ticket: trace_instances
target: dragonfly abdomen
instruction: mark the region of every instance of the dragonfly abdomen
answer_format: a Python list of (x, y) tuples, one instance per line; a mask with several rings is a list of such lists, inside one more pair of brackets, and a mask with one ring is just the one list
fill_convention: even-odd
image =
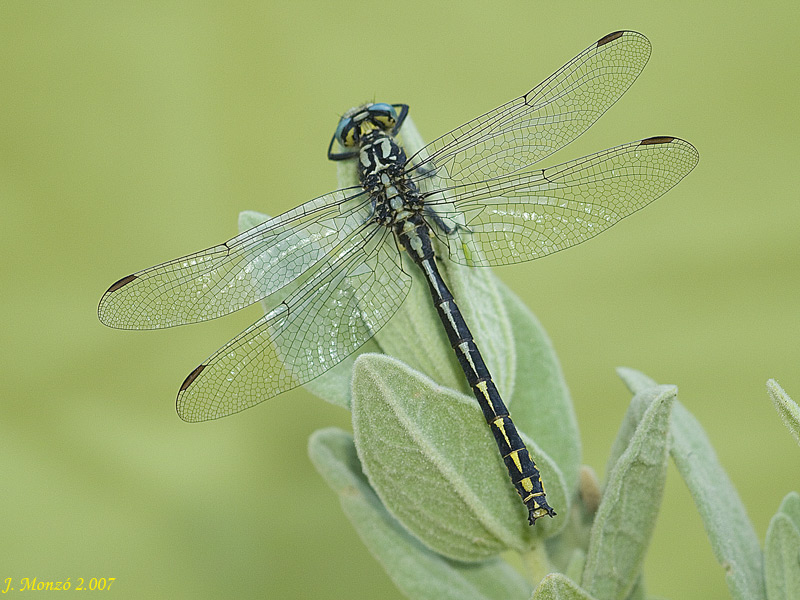
[(430, 230), (421, 215), (414, 215), (398, 235), (399, 241), (423, 272), (428, 283), (434, 303), (453, 349), (491, 430), (512, 482), (528, 510), (530, 525), (544, 515), (555, 516), (555, 511), (548, 505), (539, 472), (515, 426), (468, 327), (449, 289), (438, 271), (430, 239)]

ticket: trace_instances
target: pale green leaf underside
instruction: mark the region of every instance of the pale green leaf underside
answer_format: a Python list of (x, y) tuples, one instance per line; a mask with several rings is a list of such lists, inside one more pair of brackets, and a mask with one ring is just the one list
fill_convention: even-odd
[(795, 527), (800, 531), (800, 495), (797, 491), (792, 491), (785, 496), (779, 508), (779, 512), (785, 515), (791, 519)]
[[(479, 560), (508, 549), (522, 552), (542, 536), (552, 535), (563, 523), (542, 518), (533, 529), (527, 524), (526, 511), (510, 482), (492, 436), (474, 399), (440, 386), (396, 360), (382, 355), (362, 355), (356, 363), (353, 378), (353, 422), (359, 457), (373, 487), (389, 510), (428, 546), (447, 556), (461, 560)], [(548, 456), (526, 439), (540, 469), (550, 498), (557, 505), (563, 506), (565, 495), (563, 478)]]
[[(800, 530), (795, 519), (780, 510), (771, 520), (767, 532), (764, 551), (764, 570), (768, 600), (795, 600), (800, 597)], [(788, 498), (783, 501), (785, 505)], [(795, 499), (798, 495), (794, 492)]]
[[(724, 569), (727, 584), (734, 600), (760, 600), (766, 598), (762, 570), (763, 558), (757, 535), (735, 488), (717, 459), (715, 452), (699, 422), (677, 401), (673, 409), (671, 425), (672, 436), (670, 453), (693, 498), (698, 511), (702, 519), (715, 556)], [(655, 383), (647, 376), (632, 369), (622, 368), (617, 371), (630, 389), (635, 392), (645, 389)]]
[(616, 370), (618, 375), (632, 394), (635, 394), (648, 388), (657, 386), (659, 384), (640, 371), (626, 367), (618, 367)]
[(757, 600), (765, 598), (762, 570), (762, 554), (757, 536), (743, 504), (734, 487), (718, 460), (715, 452), (700, 424), (683, 406), (677, 403), (674, 410), (672, 428), (673, 432), (672, 457), (694, 500), (702, 519), (715, 556), (725, 570), (726, 581), (735, 600)]
[(552, 573), (543, 579), (537, 587), (532, 597), (532, 600), (596, 600), (589, 593), (582, 589), (573, 581), (564, 575), (559, 573)]
[(677, 392), (673, 385), (642, 390), (632, 404), (646, 407), (636, 428), (610, 472), (604, 494), (594, 522), (581, 585), (598, 599), (625, 598), (635, 586), (658, 514), (665, 481), (668, 452), (670, 416)]
[(788, 394), (783, 389), (774, 379), (767, 380), (767, 390), (782, 420), (798, 444), (800, 444), (800, 406), (790, 398)]
[(466, 563), (450, 560), (424, 546), (390, 515), (375, 494), (361, 470), (352, 436), (338, 429), (331, 428), (314, 432), (309, 441), (309, 454), (316, 468), (340, 499), (344, 511), (365, 544), (397, 586), (405, 595), (416, 600), (522, 600), (530, 597), (530, 586), (504, 560), (492, 559), (478, 563)]
[[(637, 379), (631, 390), (634, 395), (624, 416), (610, 451), (606, 466), (606, 473), (610, 474), (613, 470), (620, 457), (627, 449), (633, 436), (637, 429), (645, 412), (652, 402), (669, 388), (674, 389), (674, 386), (660, 386), (648, 379), (642, 377)], [(618, 368), (618, 373), (624, 370)]]

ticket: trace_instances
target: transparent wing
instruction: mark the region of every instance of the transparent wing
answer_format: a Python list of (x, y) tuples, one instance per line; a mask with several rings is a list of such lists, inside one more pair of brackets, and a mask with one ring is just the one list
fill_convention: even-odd
[(415, 154), (409, 162), (411, 176), (418, 181), (422, 191), (430, 191), (432, 173), (446, 183), (469, 183), (504, 175), (533, 164), (565, 146), (584, 132), (627, 90), (645, 66), (652, 48), (646, 37), (634, 31), (619, 31), (606, 36), (582, 52), (526, 94), (491, 111), (438, 138)]
[(627, 216), (642, 208), (669, 190), (694, 168), (699, 159), (696, 149), (686, 141), (670, 137), (655, 137), (623, 145), (543, 170), (447, 188), (432, 193), (424, 203), (433, 208), (446, 227), (452, 229), (450, 234), (439, 233), (439, 239), (448, 246), (451, 260), (468, 265), (498, 265), (515, 263), (539, 258), (578, 244), (604, 231)]
[(289, 298), (219, 350), (189, 375), (181, 387), (177, 400), (177, 412), (185, 421), (200, 421), (214, 419), (243, 410), (311, 380), (334, 366), (357, 349), (385, 324), (401, 304), (411, 285), (410, 276), (402, 270), (399, 252), (388, 229), (371, 224), (354, 233), (353, 239), (358, 241), (339, 254), (335, 262), (322, 268)]
[(360, 187), (336, 191), (314, 199), (253, 228), (220, 245), (137, 272), (122, 279), (111, 286), (101, 299), (98, 309), (99, 319), (108, 326), (123, 329), (155, 329), (208, 320), (233, 312), (266, 297), (294, 281), (315, 264), (324, 259), (369, 218), (372, 210), (369, 199)]

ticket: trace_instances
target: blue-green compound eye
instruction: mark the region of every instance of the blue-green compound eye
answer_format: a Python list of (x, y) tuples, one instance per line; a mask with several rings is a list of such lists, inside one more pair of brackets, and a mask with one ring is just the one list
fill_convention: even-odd
[(390, 130), (393, 129), (397, 121), (397, 114), (394, 107), (392, 105), (385, 103), (375, 103), (368, 108), (368, 112), (372, 121), (386, 130)]
[(354, 146), (357, 140), (356, 134), (357, 130), (351, 117), (345, 117), (340, 120), (335, 133), (336, 140), (344, 147), (350, 147)]

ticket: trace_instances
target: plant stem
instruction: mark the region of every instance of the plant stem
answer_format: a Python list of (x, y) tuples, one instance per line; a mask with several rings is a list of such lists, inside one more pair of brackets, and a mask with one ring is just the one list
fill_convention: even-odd
[(521, 554), (522, 561), (525, 566), (525, 574), (530, 583), (535, 587), (552, 569), (546, 553), (544, 544), (539, 544), (526, 552)]

